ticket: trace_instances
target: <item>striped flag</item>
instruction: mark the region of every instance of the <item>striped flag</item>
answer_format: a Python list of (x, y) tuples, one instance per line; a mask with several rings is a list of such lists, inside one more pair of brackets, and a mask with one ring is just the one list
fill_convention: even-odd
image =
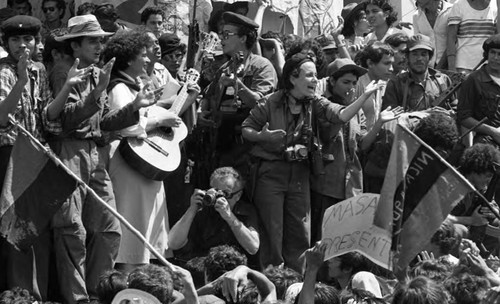
[(392, 244), (391, 248), (393, 260), (388, 262), (389, 268), (396, 273), (401, 273), (409, 264), (414, 257), (420, 252), (440, 226), (454, 206), (469, 192), (474, 190), (473, 186), (435, 151), (404, 126), (397, 125), (389, 163), (381, 193), (380, 201), (374, 219), (374, 225), (392, 233)]
[(17, 250), (26, 250), (31, 247), (33, 241), (49, 224), (52, 217), (66, 199), (77, 188), (77, 181), (47, 155), (40, 143), (35, 143), (22, 132), (18, 132), (18, 136), (12, 151), (0, 199), (0, 234), (8, 240)]

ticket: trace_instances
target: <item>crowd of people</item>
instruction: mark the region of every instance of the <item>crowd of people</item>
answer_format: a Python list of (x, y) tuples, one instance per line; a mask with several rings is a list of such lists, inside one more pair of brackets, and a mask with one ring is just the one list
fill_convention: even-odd
[[(336, 28), (312, 38), (274, 32), (262, 33), (263, 12), (270, 3), (259, 0), (256, 16), (250, 19), (248, 2), (236, 2), (212, 13), (207, 33), (202, 33), (197, 53), (164, 27), (169, 13), (161, 6), (146, 7), (141, 14), (141, 25), (134, 29), (121, 24), (114, 5), (86, 3), (69, 9), (72, 17), (64, 23), (67, 3), (63, 0), (42, 0), (43, 21), (32, 16), (29, 0), (8, 0), (8, 7), (0, 9), (0, 187), (3, 191), (12, 152), (23, 127), (87, 185), (80, 186), (65, 200), (29, 249), (22, 251), (0, 236), (0, 303), (60, 302), (65, 303), (361, 303), (429, 304), (458, 303), (500, 303), (500, 219), (495, 216), (500, 160), (500, 41), (497, 18), (497, 3), (490, 0), (418, 0), (412, 24), (399, 22), (394, 5), (387, 0), (368, 0), (344, 6)], [(405, 125), (457, 169), (490, 200), (488, 208), (476, 193), (470, 193), (458, 204), (401, 277), (377, 265), (356, 251), (325, 260), (326, 243), (322, 242), (322, 219), (327, 208), (362, 193), (381, 193), (397, 123)], [(152, 245), (152, 251), (110, 211), (111, 206)], [(180, 163), (163, 172), (163, 163)], [(192, 62), (198, 73), (184, 68)], [(36, 204), (44, 202), (44, 196), (36, 198)]]

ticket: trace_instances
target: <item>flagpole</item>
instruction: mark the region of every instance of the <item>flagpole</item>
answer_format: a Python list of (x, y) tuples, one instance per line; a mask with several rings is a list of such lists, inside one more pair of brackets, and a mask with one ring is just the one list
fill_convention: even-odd
[(20, 132), (29, 137), (31, 141), (39, 147), (47, 156), (72, 177), (81, 185), (85, 187), (88, 192), (92, 195), (110, 212), (125, 226), (142, 242), (159, 261), (167, 267), (174, 273), (176, 266), (166, 260), (148, 241), (144, 236), (119, 213), (115, 209), (109, 205), (100, 197), (96, 194), (94, 190), (83, 181), (64, 164), (51, 150), (47, 148), (41, 143), (28, 131), (16, 121), (14, 117), (9, 113), (9, 119), (11, 123), (15, 125)]
[(483, 205), (487, 206), (492, 213), (496, 218), (500, 220), (500, 214), (480, 192), (460, 173), (452, 166), (440, 155), (431, 147), (411, 131), (405, 126), (398, 124), (397, 126), (401, 127), (404, 130), (423, 146), (428, 149), (443, 163), (456, 175), (463, 181), (465, 185), (477, 195), (482, 201)]

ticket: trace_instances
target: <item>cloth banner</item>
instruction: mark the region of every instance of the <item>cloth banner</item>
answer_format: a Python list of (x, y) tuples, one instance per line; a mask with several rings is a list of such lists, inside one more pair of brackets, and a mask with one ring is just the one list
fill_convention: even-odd
[(322, 233), (323, 237), (322, 242), (327, 244), (327, 248), (325, 254), (325, 260), (350, 252), (356, 251), (363, 254), (375, 263), (383, 267), (388, 267), (387, 261), (390, 259), (391, 236), (389, 232), (373, 225), (374, 216), (379, 202), (379, 194), (364, 193), (338, 203), (332, 206), (326, 210), (323, 220)]
[(78, 182), (46, 155), (44, 151), (21, 132), (18, 132), (18, 136), (12, 151), (0, 199), (0, 234), (18, 250), (25, 250), (29, 249), (38, 235), (47, 228), (53, 216), (67, 198), (77, 188)]
[(391, 251), (393, 255), (392, 261), (388, 260), (387, 263), (396, 274), (402, 272), (429, 241), (452, 209), (466, 194), (474, 189), (470, 183), (435, 151), (404, 126), (397, 125), (394, 141), (386, 174), (380, 197), (380, 201), (374, 219), (374, 225), (384, 230), (392, 233), (392, 240)]

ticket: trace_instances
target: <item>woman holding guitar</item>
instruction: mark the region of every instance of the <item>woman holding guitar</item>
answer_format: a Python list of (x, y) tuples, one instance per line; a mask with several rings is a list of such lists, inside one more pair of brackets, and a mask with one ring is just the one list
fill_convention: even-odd
[[(159, 252), (167, 254), (168, 239), (167, 234), (169, 226), (164, 187), (162, 182), (149, 179), (131, 167), (124, 159), (118, 148), (120, 140), (116, 140), (111, 143), (112, 147), (109, 173), (113, 183), (117, 206), (117, 210), (156, 247)], [(146, 49), (151, 39), (143, 32), (127, 32), (111, 38), (104, 51), (104, 58), (116, 57), (108, 90), (109, 101), (111, 109), (121, 109), (138, 98), (151, 100), (151, 104), (154, 104), (154, 94), (147, 84), (143, 84), (137, 79), (146, 73), (146, 68), (149, 61)], [(147, 139), (149, 132), (160, 127), (178, 127), (181, 123), (181, 119), (172, 112), (165, 110), (159, 111), (157, 106), (152, 105), (138, 110), (139, 116), (139, 123), (118, 131), (118, 135), (124, 138), (138, 138)], [(140, 265), (149, 263), (150, 253), (140, 241), (126, 229), (122, 229), (122, 238), (117, 259), (117, 268), (125, 271), (129, 271)]]

